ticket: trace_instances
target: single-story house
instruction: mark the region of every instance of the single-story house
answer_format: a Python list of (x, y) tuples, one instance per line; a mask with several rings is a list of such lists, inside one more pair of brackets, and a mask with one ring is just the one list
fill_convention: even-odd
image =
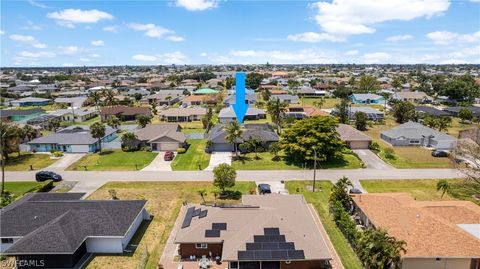
[(48, 123), (51, 119), (58, 118), (58, 116), (57, 115), (49, 114), (42, 114), (40, 115), (35, 117), (27, 120), (26, 121), (27, 124), (35, 126), (39, 126), (43, 128), (47, 128), (48, 127)]
[(339, 138), (346, 143), (349, 148), (354, 149), (368, 149), (372, 142), (372, 140), (369, 136), (358, 130), (349, 125), (343, 124), (339, 124), (336, 128), (337, 133), (339, 134)]
[(384, 119), (384, 112), (381, 111), (377, 109), (375, 109), (371, 107), (366, 106), (360, 107), (353, 107), (353, 106), (349, 108), (349, 117), (352, 119), (356, 118), (355, 117), (355, 113), (360, 112), (362, 112), (366, 114), (367, 115), (367, 119), (373, 121), (383, 121)]
[(146, 96), (150, 95), (150, 91), (148, 91), (148, 90), (144, 88), (139, 88), (141, 89), (130, 89), (124, 94), (128, 96), (133, 96), (137, 94), (140, 94), (142, 96)]
[(208, 88), (201, 88), (203, 89), (199, 89), (195, 91), (194, 90), (194, 95), (203, 95), (218, 94), (219, 92), (220, 91)]
[[(86, 153), (99, 151), (100, 147), (99, 142), (97, 138), (93, 138), (90, 132), (90, 126), (70, 126), (47, 136), (40, 137), (32, 140), (27, 143), (30, 147), (30, 151), (42, 152), (59, 151), (71, 153)], [(105, 131), (105, 135), (100, 139), (102, 143), (110, 142), (117, 138), (116, 130), (107, 126)]]
[(210, 105), (214, 105), (218, 103), (219, 102), (219, 98), (218, 100), (217, 95), (190, 95), (189, 97), (188, 95), (182, 103), (187, 105), (190, 106)]
[(463, 109), (467, 109), (471, 111), (475, 117), (480, 118), (480, 107), (475, 106), (471, 106), (465, 107), (455, 106), (457, 107), (448, 107), (443, 109), (443, 110), (453, 116), (458, 116), (458, 113)]
[[(279, 138), (278, 134), (274, 131), (273, 127), (268, 124), (244, 124), (242, 127), (243, 131), (242, 136), (237, 140), (237, 144), (240, 144), (252, 138), (253, 138), (260, 142), (265, 149), (268, 149), (269, 145), (274, 142), (278, 142)], [(234, 151), (234, 146), (225, 139), (226, 134), (225, 129), (225, 124), (216, 124), (210, 131), (207, 136), (207, 139), (211, 142), (211, 146), (205, 150), (210, 151), (230, 152)]]
[(170, 108), (166, 110), (160, 112), (159, 114), (162, 121), (173, 122), (186, 122), (197, 121), (201, 120), (203, 116), (207, 115), (207, 108), (199, 107), (189, 107), (185, 108), (182, 107), (178, 108)]
[(312, 98), (324, 97), (328, 95), (328, 91), (326, 90), (319, 90), (308, 87), (301, 87), (295, 91), (298, 96), (300, 96)]
[(399, 91), (401, 92), (396, 92), (393, 96), (394, 99), (416, 103), (427, 103), (433, 101), (433, 98), (429, 97), (425, 92), (417, 91), (411, 92), (413, 91)]
[(126, 252), (126, 248), (144, 220), (148, 220), (150, 216), (145, 208), (146, 200), (80, 200), (86, 193), (27, 193), (22, 198), (3, 208), (0, 214), (0, 221), (1, 225), (0, 234), (1, 241), (0, 248), (2, 255), (14, 257), (17, 263), (16, 268), (74, 268), (86, 256), (94, 253), (109, 254), (121, 254)]
[(328, 113), (327, 113), (323, 111), (319, 108), (311, 106), (303, 106), (295, 105), (287, 108), (287, 110), (283, 113), (283, 117), (288, 118), (300, 119), (313, 117), (318, 116), (328, 116)]
[[(233, 108), (233, 106), (229, 106), (220, 110), (218, 117), (219, 124), (220, 123), (227, 123), (232, 121), (236, 119), (237, 118), (235, 112)], [(266, 112), (262, 109), (257, 108), (253, 107), (248, 107), (247, 111), (245, 115), (244, 120), (254, 120), (265, 119), (266, 117)]]
[(456, 138), (447, 134), (438, 131), (423, 125), (419, 123), (413, 122), (407, 122), (396, 127), (392, 129), (382, 132), (380, 137), (385, 141), (394, 146), (417, 146), (432, 147), (439, 150), (449, 150), (455, 147), (456, 143)]
[(428, 115), (436, 117), (443, 117), (450, 116), (452, 115), (448, 112), (443, 110), (440, 110), (434, 107), (426, 106), (416, 106), (415, 109), (415, 111), (419, 113), (419, 114)]
[(269, 98), (272, 99), (278, 99), (282, 102), (286, 102), (288, 104), (294, 104), (299, 103), (299, 99), (298, 96), (289, 94), (280, 94), (278, 95), (273, 95)]
[(0, 117), (2, 121), (9, 120), (7, 121), (20, 122), (26, 121), (28, 120), (39, 116), (45, 113), (45, 110), (44, 110), (40, 108), (33, 108), (31, 109), (7, 109), (9, 110), (4, 109), (0, 110)]
[(146, 97), (142, 100), (142, 103), (146, 103), (150, 104), (155, 103), (155, 104), (160, 106), (165, 105), (171, 105), (179, 102), (185, 97), (180, 93), (175, 94), (167, 93), (155, 93), (157, 94), (150, 95)]
[(151, 116), (151, 113), (150, 108), (146, 107), (139, 107), (119, 106), (113, 106), (109, 107), (106, 107), (102, 108), (100, 115), (102, 120), (106, 120), (109, 116), (115, 116), (121, 120), (122, 121), (131, 121), (136, 120), (137, 115), (142, 115)]
[(439, 268), (476, 269), (480, 268), (480, 207), (469, 201), (417, 201), (408, 194), (404, 193), (370, 193), (366, 194), (353, 195), (355, 217), (360, 224), (370, 228), (387, 230), (389, 235), (396, 239), (405, 241), (406, 253), (402, 253), (401, 269), (429, 269)]
[(149, 145), (152, 151), (174, 151), (181, 147), (185, 147), (186, 137), (181, 131), (181, 127), (177, 124), (150, 124), (145, 127), (134, 132), (138, 139), (142, 144)]
[(83, 122), (93, 118), (97, 116), (99, 112), (95, 109), (59, 109), (55, 111), (50, 113), (49, 114), (58, 116), (62, 121), (71, 122)]
[(85, 102), (87, 99), (87, 97), (83, 96), (79, 96), (81, 97), (60, 97), (55, 99), (54, 102), (58, 104), (67, 104), (67, 106), (72, 107), (82, 107)]
[[(256, 94), (246, 94), (245, 97), (245, 104), (252, 105), (256, 104), (257, 98)], [(224, 105), (228, 106), (232, 105), (236, 103), (236, 96), (234, 93), (233, 95), (229, 95), (225, 98)]]
[(370, 93), (365, 93), (367, 94), (352, 94), (350, 97), (352, 103), (357, 104), (379, 104), (381, 105), (385, 103), (385, 101), (384, 97), (379, 95)]
[(178, 246), (178, 254), (181, 259), (180, 264), (184, 261), (188, 262), (191, 257), (198, 258), (205, 256), (214, 260), (218, 257), (224, 264), (222, 268), (237, 269), (286, 269), (290, 268), (301, 269), (319, 269), (330, 268), (331, 254), (304, 197), (300, 195), (290, 195), (273, 194), (269, 195), (243, 195), (242, 200), (242, 205), (231, 207), (192, 205), (185, 206), (184, 214), (180, 214), (181, 226), (176, 232), (174, 241)]
[(11, 106), (17, 107), (32, 106), (45, 106), (50, 104), (51, 103), (51, 99), (32, 97), (27, 97), (25, 98), (18, 99), (16, 100), (10, 101)]

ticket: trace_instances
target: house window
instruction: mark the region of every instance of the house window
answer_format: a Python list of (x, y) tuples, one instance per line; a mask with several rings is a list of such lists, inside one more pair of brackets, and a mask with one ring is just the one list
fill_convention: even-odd
[(418, 140), (410, 140), (410, 144), (420, 144), (420, 141)]
[(13, 238), (2, 238), (1, 241), (2, 244), (13, 244)]
[(208, 244), (206, 243), (198, 243), (195, 245), (196, 249), (206, 249), (208, 248)]
[(230, 269), (237, 269), (238, 267), (238, 262), (230, 262)]

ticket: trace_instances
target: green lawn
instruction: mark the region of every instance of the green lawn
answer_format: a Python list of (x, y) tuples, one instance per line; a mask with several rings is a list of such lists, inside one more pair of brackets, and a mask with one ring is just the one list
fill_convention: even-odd
[(36, 192), (46, 185), (49, 184), (49, 180), (44, 182), (5, 182), (5, 190), (10, 191), (11, 194), (13, 194), (13, 200), (16, 200), (20, 198), (25, 194), (29, 192)]
[(340, 258), (345, 269), (359, 269), (363, 268), (356, 255), (350, 245), (336, 225), (329, 214), (328, 199), (330, 191), (332, 187), (332, 183), (328, 181), (317, 181), (316, 186), (318, 190), (314, 193), (308, 190), (306, 186), (311, 186), (311, 181), (291, 181), (286, 183), (286, 187), (290, 194), (303, 194), (307, 202), (313, 204), (319, 215), (325, 229), (334, 247)]
[(362, 186), (369, 192), (374, 193), (397, 192), (404, 192), (408, 193), (418, 200), (468, 200), (476, 203), (480, 205), (480, 200), (474, 198), (473, 195), (480, 193), (480, 185), (467, 182), (462, 179), (454, 179), (448, 180), (453, 191), (449, 194), (445, 194), (443, 198), (441, 196), (443, 191), (436, 191), (436, 185), (438, 180), (427, 179), (419, 180), (361, 180)]
[[(333, 98), (324, 98), (324, 104), (322, 105), (322, 109), (329, 109), (333, 108), (338, 104), (339, 104), (341, 99)], [(313, 103), (320, 100), (320, 98), (303, 98), (303, 105), (309, 106), (313, 106)], [(302, 104), (302, 98), (300, 98), (300, 104)]]
[[(178, 215), (183, 202), (192, 203), (201, 203), (202, 200), (197, 190), (204, 189), (207, 191), (206, 202), (213, 202), (214, 198), (211, 192), (215, 189), (210, 182), (143, 182), (133, 181), (131, 182), (111, 182), (106, 184), (91, 195), (88, 199), (111, 199), (107, 190), (114, 189), (117, 193), (117, 197), (122, 200), (135, 199), (147, 199), (146, 208), (153, 217), (152, 221), (143, 223), (139, 230), (134, 236), (128, 248), (134, 250), (132, 244), (138, 245), (137, 250), (130, 254), (116, 255), (101, 255), (95, 256), (87, 266), (86, 269), (96, 269), (111, 268), (124, 269), (139, 268), (138, 265), (143, 251), (146, 247), (150, 253), (146, 268), (151, 269), (157, 268), (158, 262)], [(248, 194), (251, 190), (255, 190), (256, 187), (254, 182), (237, 182), (235, 186), (230, 189), (240, 191), (244, 194)], [(235, 201), (227, 200), (226, 203), (237, 203), (240, 201)]]
[(93, 118), (83, 122), (63, 122), (62, 125), (67, 126), (76, 125), (74, 126), (85, 125), (89, 125), (87, 126), (94, 124), (92, 123), (99, 122), (100, 120), (100, 116), (97, 116)]
[(156, 157), (157, 153), (143, 151), (125, 152), (121, 150), (105, 150), (100, 153), (96, 153), (88, 154), (83, 157), (78, 161), (71, 165), (67, 170), (79, 170), (83, 171), (85, 166), (87, 166), (87, 170), (95, 170), (100, 171), (113, 170), (117, 171), (124, 170), (139, 170), (147, 166)]
[(199, 164), (201, 169), (205, 169), (209, 164), (210, 158), (210, 154), (205, 153), (205, 149), (207, 140), (205, 139), (188, 139), (187, 142), (189, 145), (188, 151), (183, 154), (177, 154), (171, 166), (173, 170), (199, 170)]
[(201, 128), (185, 128), (180, 131), (183, 131), (181, 132), (185, 134), (198, 133), (205, 133), (205, 129)]
[(10, 154), (9, 158), (6, 162), (5, 171), (29, 171), (31, 164), (34, 170), (38, 170), (46, 167), (54, 163), (58, 159), (50, 159), (50, 154), (41, 154), (21, 153), (20, 155), (14, 154)]
[[(283, 154), (279, 154), (279, 160), (274, 160), (272, 154), (267, 152), (259, 153), (258, 154), (259, 159), (255, 159), (255, 153), (250, 153), (241, 155), (241, 159), (233, 161), (232, 164), (233, 167), (238, 170), (291, 170), (302, 169), (304, 165), (296, 163), (289, 162)], [(343, 154), (343, 158), (326, 162), (317, 163), (317, 169), (349, 169), (362, 168), (362, 164), (360, 160), (354, 155), (350, 154)], [(309, 168), (314, 168), (312, 167), (306, 167)]]

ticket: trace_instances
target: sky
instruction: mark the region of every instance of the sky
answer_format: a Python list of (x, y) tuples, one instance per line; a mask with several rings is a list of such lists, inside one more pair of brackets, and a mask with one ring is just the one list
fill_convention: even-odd
[(324, 64), (346, 63), (367, 64), (414, 64), (418, 63), (447, 64), (480, 63), (480, 0), (345, 0), (313, 1), (275, 0), (247, 1), (235, 0), (105, 1), (1, 0), (0, 5), (0, 52), (0, 67), (63, 66), (206, 64)]

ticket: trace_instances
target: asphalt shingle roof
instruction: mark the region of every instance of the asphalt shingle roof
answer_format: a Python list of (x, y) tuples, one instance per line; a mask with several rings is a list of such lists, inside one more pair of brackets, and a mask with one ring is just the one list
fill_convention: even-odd
[[(32, 140), (27, 144), (44, 144), (75, 145), (89, 145), (94, 143), (99, 140), (91, 136), (89, 126), (70, 126), (48, 136), (40, 137)], [(112, 128), (107, 126), (105, 132), (105, 137), (117, 131)]]

